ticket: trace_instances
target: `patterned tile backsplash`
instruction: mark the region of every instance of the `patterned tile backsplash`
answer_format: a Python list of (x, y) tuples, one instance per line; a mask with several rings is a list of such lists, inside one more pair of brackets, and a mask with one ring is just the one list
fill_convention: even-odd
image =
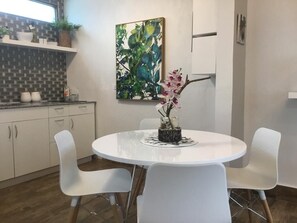
[[(43, 100), (63, 100), (63, 88), (67, 82), (66, 65), (66, 54), (62, 52), (57, 52), (44, 50), (0, 45), (0, 102), (16, 102), (20, 101), (20, 92), (25, 91), (40, 91)], [(16, 39), (16, 31), (27, 31), (29, 25), (33, 23), (36, 28), (37, 36), (42, 38), (46, 37), (51, 41), (57, 41), (57, 32), (48, 23), (23, 17), (13, 15), (0, 12), (0, 26), (8, 26), (11, 31), (10, 38), (12, 39)], [(62, 15), (63, 10), (64, 0), (40, 0), (40, 1), (59, 6), (59, 11)]]
[(40, 91), (41, 93), (42, 99), (49, 100), (61, 100), (63, 97), (63, 88), (66, 83), (66, 61), (65, 54), (51, 51), (38, 50), (34, 49), (13, 47), (4, 46), (0, 46), (0, 98), (1, 102), (20, 101), (20, 92), (25, 91)]

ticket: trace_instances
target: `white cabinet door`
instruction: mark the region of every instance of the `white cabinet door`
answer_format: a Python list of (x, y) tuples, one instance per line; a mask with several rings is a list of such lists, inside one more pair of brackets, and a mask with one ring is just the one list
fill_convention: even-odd
[(54, 135), (63, 130), (69, 130), (69, 117), (67, 116), (68, 117), (64, 117), (50, 118), (49, 120), (50, 138), (50, 142), (55, 142), (54, 137)]
[(14, 150), (15, 162), (15, 175), (16, 177), (33, 172), (50, 167), (49, 166), (49, 132), (48, 119), (41, 119), (37, 120), (23, 121), (13, 123)]
[(217, 2), (219, 0), (193, 0), (193, 34), (202, 34), (206, 33), (217, 32), (217, 13), (218, 15)]
[(211, 36), (207, 37), (195, 38), (193, 40), (192, 63), (192, 74), (215, 74), (216, 72), (216, 43), (217, 37), (215, 36)]
[(95, 140), (95, 122), (94, 113), (90, 113), (92, 114), (74, 115), (70, 116), (70, 130), (74, 138), (76, 146), (77, 152), (77, 157), (78, 159), (93, 155), (91, 143)]
[(12, 124), (10, 123), (3, 123), (5, 124), (0, 124), (0, 181), (9, 179), (14, 177), (14, 168), (13, 151), (12, 132)]
[(66, 117), (62, 117), (50, 118), (49, 121), (50, 140), (50, 166), (55, 166), (59, 164), (59, 156), (57, 146), (54, 139), (54, 135), (59, 132), (63, 130), (69, 130), (69, 118), (68, 116)]

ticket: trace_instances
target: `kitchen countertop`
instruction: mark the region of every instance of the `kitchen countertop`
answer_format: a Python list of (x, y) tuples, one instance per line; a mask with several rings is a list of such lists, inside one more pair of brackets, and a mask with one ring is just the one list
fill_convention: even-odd
[(54, 106), (65, 105), (78, 104), (93, 103), (97, 103), (94, 101), (43, 101), (39, 102), (34, 102), (28, 103), (14, 102), (0, 103), (0, 110), (3, 109), (14, 109), (22, 108), (41, 107)]

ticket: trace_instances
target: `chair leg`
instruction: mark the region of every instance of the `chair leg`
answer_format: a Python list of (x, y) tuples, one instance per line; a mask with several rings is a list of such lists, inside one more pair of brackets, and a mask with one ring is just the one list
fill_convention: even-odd
[(76, 223), (79, 210), (81, 199), (81, 197), (72, 197), (71, 204), (71, 209), (69, 215), (69, 223)]
[[(250, 203), (252, 200), (251, 190), (247, 190), (247, 194), (248, 204), (249, 209), (250, 207)], [(252, 213), (248, 208), (249, 222), (252, 223), (253, 221), (253, 217)]]
[(272, 215), (267, 201), (266, 196), (264, 191), (258, 191), (260, 198), (262, 202), (263, 208), (264, 208), (267, 220), (267, 222), (272, 223), (273, 221)]
[(140, 172), (139, 177), (135, 186), (135, 187), (134, 191), (132, 195), (131, 204), (135, 204), (136, 200), (136, 198), (140, 193), (141, 187), (144, 182), (146, 173), (146, 170), (143, 168), (141, 168)]
[(122, 213), (122, 215), (124, 218), (124, 220), (126, 216), (125, 215), (124, 207), (125, 209), (124, 205), (123, 200), (120, 193), (116, 193), (115, 195), (116, 201), (119, 206)]
[(111, 204), (114, 215), (115, 221), (117, 223), (122, 223), (123, 221), (123, 217), (124, 216), (120, 215), (117, 204), (116, 205), (116, 200), (114, 194), (110, 194), (109, 196), (110, 204)]
[(129, 191), (127, 196), (126, 203), (125, 208), (126, 206), (125, 215), (126, 216), (128, 216), (129, 209), (131, 205), (132, 192), (133, 184), (133, 183), (135, 179), (135, 174), (137, 166), (135, 165), (133, 165), (132, 173), (131, 178), (132, 178), (130, 186), (130, 191)]

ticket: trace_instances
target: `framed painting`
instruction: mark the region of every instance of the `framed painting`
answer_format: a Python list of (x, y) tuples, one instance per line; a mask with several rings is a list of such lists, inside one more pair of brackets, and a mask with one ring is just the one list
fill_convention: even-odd
[(116, 95), (117, 99), (144, 100), (159, 100), (161, 93), (161, 87), (160, 83), (163, 77), (164, 44), (164, 26), (165, 19), (161, 17), (162, 18), (157, 18), (134, 22), (116, 25)]

